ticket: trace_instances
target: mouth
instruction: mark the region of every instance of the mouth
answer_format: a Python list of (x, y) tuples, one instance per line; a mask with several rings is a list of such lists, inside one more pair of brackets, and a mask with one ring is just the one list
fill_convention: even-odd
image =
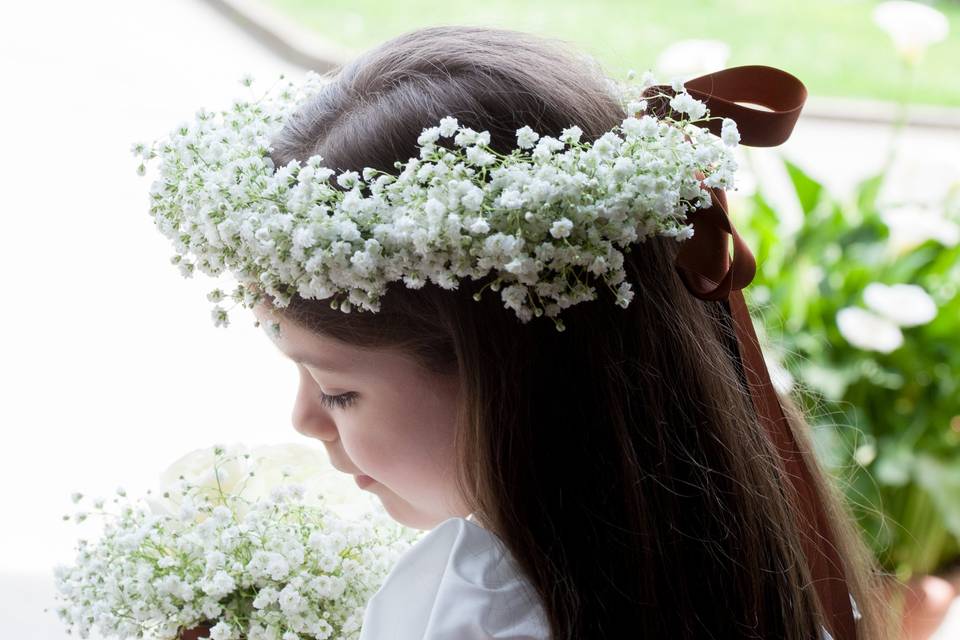
[(355, 481), (359, 488), (363, 489), (377, 482), (372, 478), (368, 476), (360, 474), (354, 475)]
[(345, 466), (338, 463), (333, 456), (329, 456), (329, 461), (331, 466), (336, 470), (346, 474), (355, 475), (362, 475), (348, 469)]

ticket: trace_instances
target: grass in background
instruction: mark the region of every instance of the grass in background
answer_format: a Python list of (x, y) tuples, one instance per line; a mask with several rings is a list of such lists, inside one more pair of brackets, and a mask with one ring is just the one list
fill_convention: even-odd
[[(636, 0), (528, 0), (445, 1), (427, 0), (263, 0), (330, 41), (359, 52), (403, 32), (425, 26), (444, 24), (466, 24), (505, 27), (563, 39), (600, 59), (610, 75), (622, 78), (630, 67), (640, 71), (653, 66), (659, 52), (675, 41), (694, 37), (725, 41), (732, 50), (726, 65), (763, 64), (779, 67), (799, 77), (814, 95), (898, 101), (905, 90), (906, 72), (886, 33), (874, 24), (870, 15), (877, 2), (868, 0), (732, 0), (724, 2), (705, 0), (640, 1)], [(939, 1), (931, 4), (946, 14), (951, 26), (949, 39), (931, 46), (913, 78), (911, 102), (960, 107), (960, 1)]]

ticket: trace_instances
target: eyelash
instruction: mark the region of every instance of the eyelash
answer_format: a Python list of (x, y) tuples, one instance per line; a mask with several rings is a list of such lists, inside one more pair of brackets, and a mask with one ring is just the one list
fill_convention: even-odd
[(357, 397), (357, 392), (348, 392), (340, 395), (332, 396), (320, 392), (318, 397), (322, 405), (327, 408), (334, 409), (332, 408), (342, 409), (347, 407), (354, 403)]

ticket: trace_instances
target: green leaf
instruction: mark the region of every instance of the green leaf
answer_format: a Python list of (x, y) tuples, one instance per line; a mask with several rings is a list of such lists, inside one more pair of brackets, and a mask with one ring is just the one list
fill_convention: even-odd
[(890, 269), (890, 278), (896, 282), (913, 282), (919, 272), (927, 268), (942, 252), (942, 247), (936, 241), (928, 240), (904, 255), (900, 256)]
[(942, 518), (945, 525), (952, 535), (960, 539), (960, 466), (955, 462), (949, 465), (925, 453), (918, 453), (916, 457), (913, 470), (913, 474), (918, 484), (928, 492)]
[(818, 203), (824, 190), (823, 185), (810, 176), (797, 165), (784, 158), (784, 163), (801, 205), (802, 210), (806, 214), (810, 214), (814, 209)]
[(882, 171), (879, 173), (868, 177), (857, 184), (854, 191), (857, 206), (862, 211), (874, 211), (876, 208), (876, 200), (886, 178), (886, 172)]
[(775, 277), (779, 273), (785, 248), (782, 244), (783, 240), (779, 235), (780, 222), (775, 211), (763, 197), (758, 189), (751, 197), (752, 210), (746, 220), (743, 233), (754, 254), (758, 270), (759, 279)]

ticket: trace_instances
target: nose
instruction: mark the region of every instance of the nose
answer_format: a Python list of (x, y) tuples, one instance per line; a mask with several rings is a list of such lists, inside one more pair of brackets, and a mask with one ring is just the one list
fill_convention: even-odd
[(308, 373), (299, 367), (300, 381), (291, 417), (292, 423), (296, 431), (306, 436), (328, 442), (333, 442), (337, 440), (338, 436), (335, 424), (327, 410), (321, 406), (317, 398), (318, 390), (315, 383)]

